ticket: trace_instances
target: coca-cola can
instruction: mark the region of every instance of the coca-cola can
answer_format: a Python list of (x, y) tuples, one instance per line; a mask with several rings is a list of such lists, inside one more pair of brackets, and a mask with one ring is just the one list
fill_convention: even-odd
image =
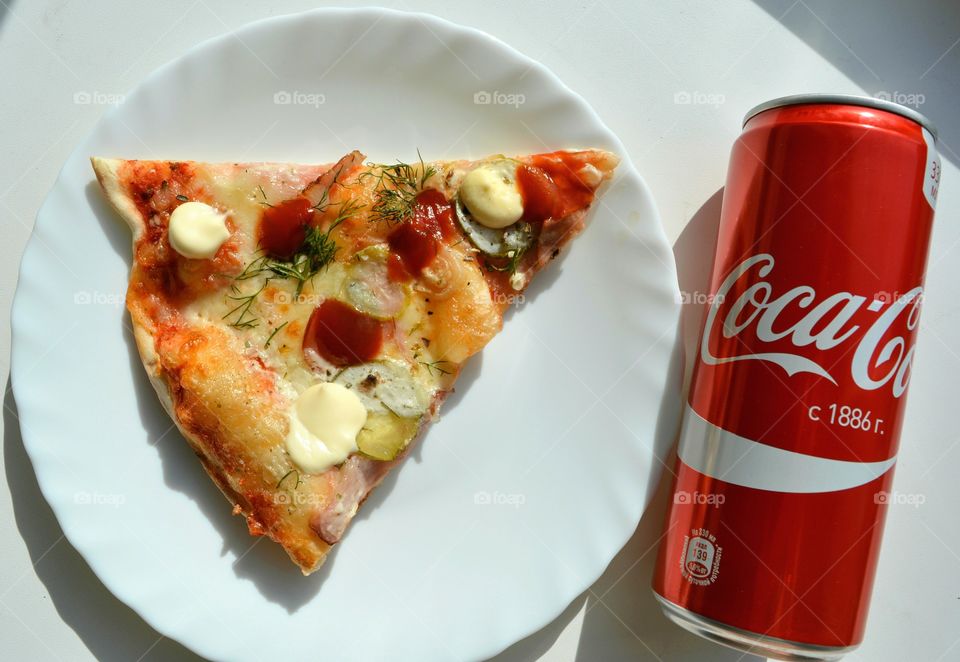
[(886, 101), (842, 95), (802, 95), (773, 100), (750, 110), (732, 151), (704, 323), (679, 442), (673, 496), (666, 517), (653, 586), (667, 616), (686, 629), (723, 644), (780, 659), (837, 659), (861, 643), (897, 453), (923, 293), (924, 274), (940, 175), (934, 128), (917, 112)]

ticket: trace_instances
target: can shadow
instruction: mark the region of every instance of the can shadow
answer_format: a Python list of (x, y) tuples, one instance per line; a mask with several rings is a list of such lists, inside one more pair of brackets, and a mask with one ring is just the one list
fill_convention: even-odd
[[(563, 632), (584, 608), (587, 600), (586, 595), (582, 595), (577, 598), (552, 622), (540, 630), (513, 644), (489, 661), (492, 662), (531, 662), (541, 659), (551, 648)], [(591, 661), (601, 659), (594, 655)]]
[(696, 356), (700, 333), (705, 316), (707, 296), (710, 292), (710, 281), (714, 260), (722, 206), (723, 191), (722, 187), (707, 199), (687, 224), (672, 248), (677, 266), (679, 288), (682, 299), (679, 332), (683, 366), (681, 394), (685, 401)]
[(632, 538), (614, 559), (603, 576), (591, 590), (586, 599), (586, 608), (576, 656), (577, 662), (591, 662), (601, 658), (610, 662), (624, 661), (669, 662), (761, 662), (765, 659), (723, 647), (688, 632), (668, 621), (654, 597), (651, 585), (664, 516), (672, 485), (672, 476), (665, 472), (657, 487), (655, 495)]
[[(603, 651), (604, 660), (655, 660), (659, 662), (690, 662), (708, 659), (714, 661), (759, 661), (763, 659), (717, 645), (687, 632), (667, 620), (654, 597), (651, 586), (667, 503), (671, 492), (678, 429), (675, 429), (667, 447), (661, 450), (659, 472), (651, 481), (656, 491), (634, 534), (588, 593), (577, 655), (578, 662), (588, 662), (597, 658), (597, 651)], [(666, 394), (676, 399), (675, 410), (680, 412), (687, 393), (703, 319), (719, 225), (723, 188), (713, 194), (693, 216), (674, 245), (682, 303), (677, 348), (679, 359), (675, 377), (678, 387)]]
[(674, 245), (679, 287), (683, 302), (671, 370), (657, 423), (650, 481), (652, 498), (634, 534), (591, 588), (576, 600), (552, 623), (494, 657), (495, 662), (516, 662), (536, 660), (554, 645), (566, 628), (577, 629), (576, 621), (582, 618), (575, 657), (578, 662), (611, 661), (699, 662), (703, 660), (739, 662), (762, 662), (762, 658), (729, 649), (686, 632), (666, 619), (652, 593), (651, 585), (664, 516), (672, 485), (672, 470), (676, 460), (677, 423), (687, 391), (696, 353), (715, 252), (724, 189), (718, 189), (695, 213)]

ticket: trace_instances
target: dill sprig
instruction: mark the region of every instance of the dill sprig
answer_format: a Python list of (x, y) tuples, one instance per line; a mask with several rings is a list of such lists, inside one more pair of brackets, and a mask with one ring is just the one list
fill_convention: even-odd
[(299, 297), (306, 282), (332, 262), (338, 250), (338, 246), (331, 236), (332, 232), (346, 220), (360, 211), (363, 204), (354, 199), (341, 203), (337, 215), (329, 224), (325, 230), (312, 226), (308, 226), (302, 246), (289, 263), (274, 261), (269, 265), (272, 272), (281, 277), (293, 279), (297, 282), (295, 295)]
[(303, 482), (300, 477), (300, 473), (295, 469), (294, 469), (287, 472), (278, 482), (275, 489), (279, 489), (284, 482), (289, 476), (294, 475), (295, 477), (295, 483), (293, 486), (293, 490), (297, 489), (302, 482)]
[[(311, 208), (314, 212), (321, 213), (325, 212), (329, 205), (329, 187), (322, 192), (320, 200), (315, 204)], [(334, 181), (336, 183), (336, 177)], [(339, 176), (339, 173), (336, 175)]]
[(274, 207), (274, 205), (270, 204), (267, 198), (267, 196), (262, 186), (263, 185), (258, 185), (258, 191), (263, 200), (258, 200), (258, 204), (268, 207)]
[(268, 349), (273, 339), (277, 334), (280, 331), (290, 322), (286, 321), (281, 324), (275, 328), (273, 330), (268, 337), (264, 345), (264, 349)]
[(378, 177), (374, 188), (376, 199), (371, 208), (371, 220), (387, 222), (392, 225), (404, 222), (412, 216), (414, 199), (423, 189), (427, 180), (437, 172), (432, 166), (427, 166), (418, 150), (419, 163), (411, 165), (401, 162), (387, 166), (379, 166), (376, 174), (369, 171), (364, 175)]
[(237, 313), (237, 318), (228, 324), (236, 328), (253, 328), (257, 326), (260, 321), (253, 315), (250, 310), (257, 297), (266, 287), (269, 280), (268, 278), (257, 291), (249, 294), (242, 294), (236, 285), (231, 286), (231, 290), (232, 294), (227, 295), (227, 299), (237, 302), (237, 305), (225, 314), (221, 319), (227, 319)]
[(522, 260), (532, 243), (529, 227), (525, 230), (519, 230), (526, 233), (514, 238), (512, 242), (512, 247), (505, 256), (497, 258), (488, 257), (484, 258), (484, 265), (488, 271), (504, 272), (511, 275), (516, 272)]
[(449, 361), (443, 360), (437, 360), (432, 362), (418, 361), (418, 363), (426, 367), (431, 376), (435, 370), (439, 374), (448, 375), (452, 374), (450, 370), (443, 368), (442, 365), (451, 363)]
[(504, 261), (498, 264), (494, 262), (489, 258), (484, 258), (484, 263), (488, 271), (504, 272), (511, 275), (515, 273), (527, 249), (526, 247), (522, 247), (510, 252)]
[[(299, 299), (305, 284), (334, 260), (338, 247), (331, 235), (338, 226), (363, 208), (362, 202), (352, 199), (339, 204), (337, 216), (323, 229), (310, 225), (306, 228), (304, 240), (295, 254), (288, 260), (276, 258), (266, 254), (259, 254), (233, 280), (240, 282), (265, 276), (263, 284), (254, 292), (244, 295), (235, 283), (231, 288), (231, 293), (226, 298), (238, 303), (222, 317), (223, 319), (237, 316), (229, 325), (239, 329), (255, 328), (260, 322), (251, 309), (258, 296), (262, 293), (272, 278), (289, 279), (296, 282), (294, 298)], [(285, 324), (274, 329), (263, 347), (267, 348), (274, 337)], [(332, 204), (325, 205), (324, 209), (329, 208)]]
[(319, 200), (311, 208), (314, 212), (321, 213), (325, 212), (332, 203), (330, 203), (330, 192), (334, 185), (338, 185), (344, 188), (348, 188), (347, 186), (339, 181), (341, 174), (342, 176), (344, 166), (340, 165), (334, 174), (333, 178), (322, 192)]
[(525, 249), (520, 249), (515, 252), (513, 256), (507, 258), (506, 261), (501, 264), (497, 264), (489, 259), (485, 259), (484, 262), (487, 270), (492, 271), (503, 272), (511, 275), (515, 273), (525, 252)]
[(325, 230), (313, 227), (307, 228), (306, 235), (300, 250), (289, 262), (270, 260), (266, 263), (266, 269), (278, 277), (296, 281), (295, 296), (299, 297), (306, 282), (333, 261), (338, 248), (330, 234), (342, 221), (342, 219)]
[(235, 280), (247, 280), (266, 275), (268, 280), (274, 277), (296, 281), (295, 297), (299, 297), (305, 284), (334, 260), (338, 247), (331, 235), (338, 226), (361, 210), (363, 204), (355, 200), (348, 200), (340, 205), (337, 215), (324, 230), (313, 226), (307, 226), (304, 240), (297, 252), (288, 260), (277, 259), (268, 255), (261, 255), (246, 265), (243, 271), (237, 276)]

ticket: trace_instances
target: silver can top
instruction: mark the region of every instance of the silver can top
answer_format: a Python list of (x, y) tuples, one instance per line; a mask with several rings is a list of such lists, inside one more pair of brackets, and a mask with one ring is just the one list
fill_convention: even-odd
[(924, 115), (913, 109), (891, 101), (872, 97), (846, 94), (826, 94), (814, 93), (792, 95), (776, 98), (757, 105), (748, 111), (743, 121), (744, 125), (754, 116), (767, 110), (788, 106), (810, 104), (842, 104), (874, 108), (890, 112), (907, 118), (919, 124), (929, 132), (936, 141), (937, 131), (933, 124)]

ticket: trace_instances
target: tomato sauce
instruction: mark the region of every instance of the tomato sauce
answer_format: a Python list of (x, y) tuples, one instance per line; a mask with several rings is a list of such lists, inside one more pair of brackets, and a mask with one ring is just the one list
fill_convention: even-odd
[(547, 219), (558, 216), (557, 210), (559, 206), (559, 189), (551, 177), (542, 169), (521, 164), (517, 169), (517, 181), (523, 202), (523, 220), (533, 223), (539, 223)]
[(548, 154), (543, 154), (532, 157), (531, 163), (519, 166), (517, 170), (517, 179), (524, 206), (524, 220), (533, 223), (541, 222), (549, 218), (560, 218), (577, 210), (586, 207), (593, 201), (594, 195), (592, 188), (584, 183), (577, 174), (584, 164), (567, 152), (556, 152)]
[(303, 349), (312, 349), (332, 364), (339, 367), (361, 364), (375, 359), (379, 354), (383, 341), (384, 330), (383, 323), (336, 299), (326, 299), (314, 310), (308, 322), (303, 341)]
[[(138, 211), (145, 221), (145, 233), (135, 245), (135, 262), (143, 269), (143, 282), (137, 286), (158, 292), (178, 305), (184, 305), (198, 296), (225, 287), (242, 268), (235, 223), (229, 215), (226, 221), (230, 236), (213, 258), (206, 260), (194, 260), (182, 257), (170, 245), (167, 237), (169, 216), (179, 205), (188, 200), (206, 201), (210, 198), (202, 183), (197, 181), (194, 165), (186, 162), (125, 161), (121, 166), (119, 176)], [(146, 298), (145, 290), (141, 290), (140, 297)]]
[(413, 213), (412, 218), (398, 226), (388, 237), (388, 243), (392, 252), (392, 259), (388, 262), (389, 274), (395, 280), (408, 280), (419, 275), (432, 263), (442, 243), (456, 234), (454, 224), (452, 207), (440, 191), (433, 189), (427, 189), (418, 194), (413, 203)]
[(410, 280), (410, 274), (405, 265), (404, 261), (398, 253), (390, 253), (387, 260), (387, 268), (388, 278), (394, 282), (404, 282)]
[[(191, 163), (170, 162), (172, 163), (128, 161), (121, 166), (120, 178), (127, 186), (131, 198), (144, 219), (148, 221), (156, 214), (163, 212), (172, 212), (182, 201), (174, 196), (189, 193), (192, 200), (196, 193), (194, 183), (195, 172)], [(147, 222), (147, 231), (151, 233), (151, 241), (155, 241), (154, 233), (165, 233), (166, 227)]]
[(258, 239), (260, 247), (273, 257), (286, 260), (291, 258), (302, 245), (306, 235), (306, 229), (312, 215), (311, 201), (304, 197), (296, 197), (266, 208), (261, 219), (258, 230)]

